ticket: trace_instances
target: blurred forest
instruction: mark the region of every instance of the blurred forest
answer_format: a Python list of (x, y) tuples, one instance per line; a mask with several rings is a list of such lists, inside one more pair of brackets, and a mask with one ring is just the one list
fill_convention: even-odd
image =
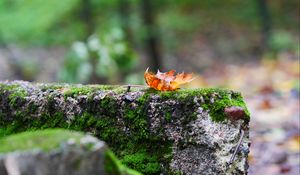
[(224, 87), (240, 91), (244, 95), (252, 115), (250, 138), (252, 142), (249, 159), (250, 165), (249, 174), (254, 175), (300, 174), (300, 130), (299, 112), (300, 108), (299, 95), (300, 90), (299, 79), (300, 73), (299, 69), (300, 5), (300, 0), (229, 0), (225, 1), (215, 0), (163, 0), (51, 0), (0, 0), (0, 80), (12, 80), (17, 79), (41, 82), (50, 82), (116, 84), (144, 84), (143, 74), (148, 66), (152, 71), (167, 71), (171, 69), (188, 72), (194, 72), (198, 78), (188, 85), (189, 88), (210, 87)]
[(289, 57), (297, 57), (299, 37), (299, 1), (295, 0), (252, 0), (248, 1), (230, 0), (223, 2), (217, 0), (203, 1), (185, 0), (187, 1), (173, 0), (158, 1), (154, 0), (66, 0), (62, 1), (56, 0), (47, 1), (37, 0), (0, 0), (0, 61), (1, 79), (18, 79), (47, 82), (58, 81), (80, 83), (143, 83), (142, 71), (149, 67), (153, 70), (161, 69), (162, 70), (175, 69), (179, 71), (201, 72), (213, 65), (223, 63), (230, 63), (237, 64), (259, 60), (265, 58), (276, 59), (283, 53), (289, 54)]

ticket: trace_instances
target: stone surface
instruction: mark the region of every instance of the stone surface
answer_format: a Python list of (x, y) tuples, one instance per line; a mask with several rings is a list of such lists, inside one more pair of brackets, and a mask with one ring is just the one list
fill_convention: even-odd
[[(57, 84), (36, 84), (20, 81), (13, 82), (0, 82), (0, 130), (0, 134), (5, 135), (30, 129), (49, 128), (56, 127), (73, 129), (88, 132), (105, 141), (124, 164), (145, 174), (173, 174), (180, 173), (189, 175), (196, 174), (247, 174), (248, 164), (247, 159), (249, 147), (249, 114), (240, 93), (234, 91), (217, 89), (206, 89), (184, 90), (169, 92), (160, 92), (143, 88), (131, 88), (131, 92), (126, 92), (126, 87), (119, 86), (81, 85)], [(238, 153), (232, 165), (227, 165), (239, 140), (241, 128), (246, 132)], [(225, 113), (225, 108), (234, 106), (246, 116), (227, 116), (233, 113)]]
[[(78, 133), (65, 130), (52, 129), (30, 132), (29, 131), (30, 137), (23, 139), (28, 133), (17, 134), (12, 137), (3, 138), (0, 142), (3, 146), (7, 146), (6, 149), (0, 148), (0, 174), (3, 175), (78, 175), (97, 174), (108, 175), (115, 175), (119, 174), (130, 175), (140, 175), (136, 172), (133, 172), (125, 167), (119, 166), (117, 162), (107, 155), (109, 150), (105, 143), (89, 135), (83, 135), (78, 138)], [(46, 149), (40, 146), (40, 141), (47, 142), (49, 140), (53, 141), (53, 137), (60, 137), (68, 133), (68, 136), (62, 139), (54, 140), (58, 144), (49, 143), (54, 145)], [(7, 147), (11, 143), (15, 144), (13, 149)], [(113, 167), (115, 168), (114, 172), (109, 171), (109, 167)]]

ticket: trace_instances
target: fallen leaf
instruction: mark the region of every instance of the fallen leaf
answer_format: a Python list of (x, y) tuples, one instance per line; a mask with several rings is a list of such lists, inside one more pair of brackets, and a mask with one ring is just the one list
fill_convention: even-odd
[(167, 72), (163, 73), (158, 70), (156, 74), (153, 73), (148, 71), (149, 68), (148, 67), (144, 74), (144, 77), (147, 84), (148, 85), (152, 88), (162, 91), (170, 91), (178, 89), (180, 85), (185, 84), (190, 82), (195, 78), (192, 78), (192, 74), (188, 74), (182, 73), (177, 74), (176, 76), (174, 75), (176, 71), (175, 70), (171, 70)]

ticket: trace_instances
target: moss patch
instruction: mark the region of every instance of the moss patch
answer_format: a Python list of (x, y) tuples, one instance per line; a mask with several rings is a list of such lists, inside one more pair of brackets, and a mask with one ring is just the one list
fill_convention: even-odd
[(27, 91), (21, 87), (17, 84), (7, 85), (0, 84), (0, 95), (8, 94), (9, 103), (12, 107), (16, 107), (20, 105), (23, 101), (24, 103), (24, 98), (28, 95)]
[[(250, 120), (250, 114), (248, 110), (241, 94), (241, 93), (230, 90), (225, 89), (213, 88), (204, 88), (200, 89), (187, 89), (176, 91), (156, 91), (151, 89), (147, 91), (146, 92), (146, 93), (151, 94), (156, 94), (160, 96), (161, 98), (166, 100), (169, 99), (175, 99), (179, 101), (183, 101), (187, 104), (193, 103), (195, 97), (202, 98), (204, 102), (200, 102), (201, 107), (202, 107), (209, 112), (210, 116), (213, 120), (217, 122), (224, 121), (227, 117), (224, 112), (224, 109), (227, 107), (234, 106), (238, 106), (243, 108), (246, 114), (244, 119), (248, 121)], [(166, 114), (166, 115), (166, 119), (168, 120), (170, 115)]]
[(105, 171), (110, 175), (142, 175), (142, 174), (138, 172), (128, 168), (121, 164), (121, 163), (109, 149), (107, 152), (106, 150), (104, 163), (105, 165)]
[(122, 160), (122, 164), (123, 163), (134, 169), (144, 170), (142, 171), (147, 173), (152, 174), (159, 173), (161, 168), (158, 159), (157, 155), (152, 155), (148, 153), (145, 151), (139, 151), (139, 152), (132, 154), (125, 155)]
[(64, 129), (46, 129), (48, 130), (36, 131), (30, 131), (12, 135), (7, 137), (1, 138), (0, 141), (0, 153), (3, 153), (17, 151), (22, 151), (26, 150), (39, 149), (44, 151), (48, 151), (55, 148), (58, 148), (62, 142), (64, 142), (71, 138), (73, 138), (78, 141), (84, 135), (81, 133), (75, 132), (63, 130)]
[(111, 85), (85, 85), (59, 84), (46, 84), (48, 85), (43, 85), (40, 87), (43, 91), (50, 90), (54, 90), (59, 91), (63, 93), (64, 97), (75, 97), (79, 95), (88, 95), (98, 91), (110, 91), (116, 93), (121, 93), (126, 91), (126, 87)]

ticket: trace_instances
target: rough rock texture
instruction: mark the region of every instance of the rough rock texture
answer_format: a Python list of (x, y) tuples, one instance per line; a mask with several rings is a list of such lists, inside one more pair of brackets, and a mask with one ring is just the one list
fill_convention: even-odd
[(94, 174), (113, 175), (140, 175), (140, 174), (121, 165), (114, 157), (114, 156), (107, 147), (105, 143), (92, 136), (60, 129), (48, 129), (46, 130), (26, 132), (0, 139), (1, 146), (0, 151), (0, 174), (3, 175), (80, 175)]
[[(52, 84), (33, 84), (21, 81), (13, 82), (0, 82), (0, 136), (27, 130), (58, 127), (89, 132), (107, 143), (124, 164), (145, 174), (185, 174), (189, 175), (198, 174), (247, 174), (248, 165), (247, 160), (249, 149), (249, 114), (240, 93), (228, 90), (216, 89), (205, 89), (183, 90), (168, 92), (160, 92), (149, 89), (143, 89), (131, 88), (131, 92), (126, 92), (127, 87), (115, 86)], [(238, 142), (242, 128), (246, 132), (237, 155), (232, 165), (227, 165)], [(238, 117), (229, 115), (238, 113)], [(239, 108), (238, 112), (230, 110)]]

